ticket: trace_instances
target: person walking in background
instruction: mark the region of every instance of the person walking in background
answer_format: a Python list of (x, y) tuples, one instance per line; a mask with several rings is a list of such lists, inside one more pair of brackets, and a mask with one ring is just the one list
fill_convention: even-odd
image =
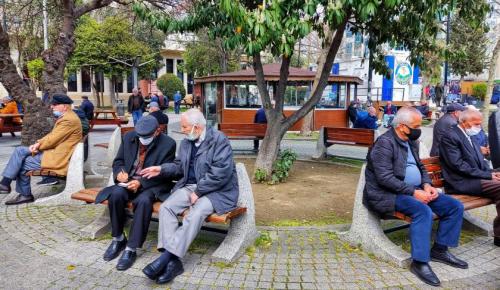
[[(169, 103), (168, 97), (167, 99), (161, 91), (158, 91), (157, 95), (159, 107), (161, 111), (163, 111), (167, 110), (169, 106), (168, 101)], [(165, 111), (164, 113), (166, 113)]]
[(82, 102), (80, 106), (80, 110), (81, 110), (84, 112), (87, 119), (89, 121), (93, 119), (94, 111), (94, 106), (92, 102), (88, 100), (88, 96), (82, 96)]
[(135, 126), (142, 116), (143, 115), (144, 107), (144, 100), (142, 96), (139, 92), (137, 88), (132, 89), (132, 95), (129, 97), (128, 102), (128, 112), (132, 114), (134, 126)]
[(180, 104), (181, 106), (182, 97), (180, 93), (180, 91), (176, 91), (173, 98), (174, 98), (174, 106), (175, 114), (179, 114), (180, 112)]
[(444, 90), (443, 86), (441, 84), (437, 84), (435, 88), (435, 98), (436, 104), (437, 106), (441, 106), (442, 102), (441, 104), (442, 97), (443, 99)]
[[(261, 106), (261, 108), (257, 110), (255, 115), (254, 118), (254, 123), (263, 124), (267, 124), (267, 119), (265, 114), (265, 110), (263, 106)], [(254, 144), (254, 151), (257, 152), (259, 148), (259, 140), (257, 139), (255, 140), (253, 140)]]

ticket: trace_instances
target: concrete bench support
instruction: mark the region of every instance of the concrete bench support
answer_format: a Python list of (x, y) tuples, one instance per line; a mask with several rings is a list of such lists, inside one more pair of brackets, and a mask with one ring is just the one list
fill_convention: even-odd
[(71, 157), (66, 178), (66, 182), (65, 187), (63, 191), (55, 195), (39, 199), (34, 202), (38, 205), (50, 205), (73, 204), (78, 204), (82, 203), (71, 199), (71, 194), (80, 190), (84, 189), (84, 143), (78, 143)]
[(115, 157), (119, 150), (122, 141), (121, 128), (117, 127), (112, 134), (108, 145), (107, 154), (107, 158), (106, 160), (108, 165), (111, 166)]
[(381, 259), (392, 262), (401, 267), (408, 266), (411, 258), (409, 253), (405, 252), (402, 248), (396, 245), (391, 241), (387, 237), (384, 233), (381, 224), (380, 218), (365, 207), (362, 202), (363, 198), (363, 192), (365, 185), (365, 173), (366, 163), (362, 168), (356, 192), (354, 204), (352, 224), (348, 232), (341, 233), (340, 237), (354, 246), (360, 246), (363, 250), (374, 254)]
[[(231, 220), (226, 237), (213, 254), (212, 259), (216, 261), (223, 261), (230, 264), (243, 254), (247, 247), (253, 244), (255, 240), (259, 235), (255, 224), (255, 205), (250, 180), (244, 165), (241, 163), (236, 164), (239, 187), (239, 195), (238, 206), (247, 208), (247, 212)], [(85, 238), (94, 239), (104, 234), (110, 230), (111, 224), (107, 207), (91, 224), (80, 230), (80, 235)], [(111, 175), (107, 186), (115, 184)]]

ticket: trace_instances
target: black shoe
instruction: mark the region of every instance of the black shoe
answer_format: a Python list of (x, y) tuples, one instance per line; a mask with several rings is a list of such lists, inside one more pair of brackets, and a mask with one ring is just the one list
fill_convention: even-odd
[(166, 267), (160, 258), (158, 258), (152, 262), (145, 267), (142, 271), (148, 278), (152, 280), (156, 280), (160, 274), (164, 271)]
[(42, 180), (36, 183), (37, 185), (46, 186), (59, 184), (59, 180), (57, 178), (49, 177), (44, 177)]
[(494, 245), (498, 247), (500, 247), (500, 237), (494, 237)]
[(0, 194), (7, 194), (11, 192), (11, 187), (9, 186), (3, 185), (5, 184), (0, 184)]
[(132, 266), (136, 259), (137, 255), (135, 251), (125, 250), (122, 255), (118, 261), (116, 268), (116, 269), (120, 271), (124, 271), (128, 269)]
[(159, 284), (163, 284), (167, 283), (171, 281), (177, 276), (183, 273), (184, 271), (182, 263), (179, 259), (175, 258), (170, 260), (164, 272), (157, 278), (156, 283)]
[(106, 261), (110, 261), (116, 258), (120, 253), (122, 251), (125, 249), (127, 243), (127, 239), (125, 238), (121, 241), (113, 241), (105, 252), (103, 256), (103, 259)]
[(464, 261), (459, 259), (453, 255), (448, 251), (443, 252), (439, 252), (434, 250), (431, 250), (431, 257), (432, 261), (440, 262), (457, 268), (466, 269), (468, 268), (468, 263)]
[(26, 195), (21, 195), (19, 194), (18, 196), (5, 202), (5, 205), (17, 205), (21, 204), (34, 202), (34, 198), (33, 195), (25, 196)]
[(412, 262), (410, 267), (410, 271), (418, 277), (419, 279), (427, 284), (434, 286), (440, 286), (440, 281), (428, 263), (420, 263)]

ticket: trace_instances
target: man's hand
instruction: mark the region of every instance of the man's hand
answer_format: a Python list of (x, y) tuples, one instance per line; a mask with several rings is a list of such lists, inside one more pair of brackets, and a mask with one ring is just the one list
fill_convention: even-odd
[(138, 180), (133, 180), (129, 182), (128, 183), (127, 189), (133, 192), (137, 192), (137, 191), (139, 188), (141, 184), (140, 183)]
[(128, 174), (124, 171), (123, 170), (117, 174), (117, 179), (119, 182), (126, 183), (128, 180)]
[(480, 147), (481, 153), (485, 156), (486, 156), (490, 155), (490, 151), (489, 146), (485, 147), (480, 146), (482, 147)]
[(144, 169), (139, 173), (142, 177), (150, 179), (159, 175), (161, 171), (161, 166), (152, 166)]
[(415, 190), (413, 196), (418, 200), (426, 204), (432, 200), (431, 198), (431, 194), (427, 192), (424, 190), (417, 190), (419, 189)]
[(439, 195), (439, 193), (437, 189), (428, 184), (425, 184), (424, 187), (424, 191), (430, 194), (431, 198), (431, 201), (435, 200)]
[(492, 180), (499, 181), (500, 181), (500, 172), (492, 172)]
[(192, 205), (195, 204), (195, 203), (199, 198), (196, 194), (195, 192), (192, 192), (190, 196), (190, 200)]
[(38, 142), (29, 146), (29, 149), (31, 153), (37, 153), (40, 151), (38, 150), (41, 144)]

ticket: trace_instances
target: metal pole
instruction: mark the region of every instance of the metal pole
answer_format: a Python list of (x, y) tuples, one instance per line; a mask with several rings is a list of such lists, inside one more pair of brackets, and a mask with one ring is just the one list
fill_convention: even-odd
[(47, 0), (43, 0), (42, 4), (43, 6), (43, 26), (44, 44), (44, 50), (47, 50), (48, 48), (48, 19), (47, 4)]

